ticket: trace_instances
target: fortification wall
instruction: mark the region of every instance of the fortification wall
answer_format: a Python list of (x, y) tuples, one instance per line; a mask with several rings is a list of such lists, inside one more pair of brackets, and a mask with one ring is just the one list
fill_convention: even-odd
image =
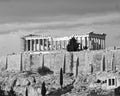
[(43, 55), (41, 54), (34, 54), (30, 55), (29, 59), (30, 57), (30, 63), (29, 61), (30, 65), (31, 70), (37, 70), (37, 68), (42, 67), (43, 57)]
[(6, 70), (7, 68), (7, 60), (6, 56), (2, 56), (0, 59), (0, 70), (1, 72)]
[(30, 54), (28, 53), (23, 53), (21, 59), (22, 57), (22, 71), (29, 71), (30, 69), (30, 61), (31, 63), (30, 58)]
[(102, 51), (89, 51), (71, 52), (54, 52), (44, 53), (34, 54), (26, 53), (14, 54), (2, 57), (1, 59), (0, 57), (0, 71), (5, 70), (12, 71), (23, 71), (36, 70), (40, 67), (44, 66), (48, 68), (52, 71), (54, 71), (54, 73), (58, 73), (60, 70), (60, 68), (63, 68), (63, 71), (67, 73), (74, 73), (75, 76), (80, 75), (78, 74), (82, 72), (85, 73), (94, 73), (104, 71), (119, 71), (120, 69), (120, 50), (116, 50), (106, 51), (100, 50)]
[(8, 61), (7, 67), (8, 65), (7, 70), (10, 71), (20, 71), (21, 69), (21, 54), (16, 54), (12, 55), (8, 55), (8, 57), (7, 55)]

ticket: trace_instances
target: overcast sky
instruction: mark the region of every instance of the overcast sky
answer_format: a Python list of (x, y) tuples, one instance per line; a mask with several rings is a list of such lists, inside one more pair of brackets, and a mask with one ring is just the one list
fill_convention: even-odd
[(50, 34), (54, 36), (63, 36), (77, 34), (85, 34), (85, 33), (93, 31), (97, 33), (106, 33), (107, 35), (106, 44), (107, 42), (107, 47), (116, 45), (120, 47), (120, 42), (119, 44), (120, 38), (120, 0), (0, 0), (0, 50), (0, 54), (2, 55), (13, 52), (19, 52), (20, 48), (20, 37), (27, 34), (31, 33), (40, 34)]

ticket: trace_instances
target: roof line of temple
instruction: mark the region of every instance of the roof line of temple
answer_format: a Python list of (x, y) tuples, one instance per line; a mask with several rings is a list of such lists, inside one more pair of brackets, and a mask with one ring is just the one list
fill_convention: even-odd
[(89, 36), (93, 37), (91, 36), (95, 37), (93, 36), (97, 37), (102, 36), (107, 36), (105, 35), (107, 34), (103, 33), (98, 34), (93, 32), (89, 32), (83, 35), (82, 33), (82, 35), (78, 34), (77, 34), (69, 36), (59, 37), (55, 37), (50, 35), (46, 35), (42, 34), (44, 35), (31, 34), (27, 35), (21, 38), (24, 39), (28, 37), (29, 38), (30, 37), (32, 37), (35, 38), (33, 37), (38, 38), (42, 38), (40, 37), (45, 38), (69, 38), (79, 36), (83, 37), (81, 36), (85, 37), (83, 36)]

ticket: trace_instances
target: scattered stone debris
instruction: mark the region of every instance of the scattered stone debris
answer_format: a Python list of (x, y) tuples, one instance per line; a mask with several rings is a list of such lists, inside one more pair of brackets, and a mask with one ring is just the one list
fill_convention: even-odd
[[(63, 76), (63, 89), (61, 89), (61, 87), (59, 83), (59, 76), (60, 78), (59, 74), (50, 74), (43, 76), (39, 75), (41, 74), (36, 73), (32, 74), (32, 73), (28, 75), (28, 73), (27, 72), (15, 73), (14, 72), (8, 73), (10, 72), (6, 73), (8, 72), (5, 73), (0, 75), (0, 81), (2, 89), (6, 91), (6, 92), (10, 91), (11, 87), (12, 87), (14, 91), (15, 91), (18, 96), (25, 96), (26, 92), (26, 90), (29, 92), (28, 96), (41, 96), (41, 86), (43, 81), (44, 81), (46, 85), (47, 91), (48, 96), (52, 96), (57, 93), (58, 95), (58, 93), (62, 95), (63, 93), (67, 93), (68, 91), (72, 91), (71, 90), (74, 86), (73, 87), (73, 82), (75, 82), (73, 74), (72, 76), (69, 76), (65, 74)], [(30, 92), (31, 92), (33, 93), (30, 94)]]

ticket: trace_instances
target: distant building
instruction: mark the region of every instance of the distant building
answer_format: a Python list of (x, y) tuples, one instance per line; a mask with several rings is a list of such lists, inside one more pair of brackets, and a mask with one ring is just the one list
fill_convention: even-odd
[(56, 38), (49, 36), (33, 35), (32, 34), (22, 37), (23, 45), (23, 50), (26, 51), (43, 51), (58, 50), (64, 50), (62, 49), (66, 50), (67, 44), (68, 46), (69, 41), (72, 37), (76, 37), (75, 38), (78, 42), (80, 46), (81, 49), (82, 47), (82, 50), (85, 46), (89, 49), (87, 50), (96, 50), (105, 49), (105, 42), (106, 34), (98, 34), (91, 32), (85, 35), (76, 35), (68, 37), (60, 37)]

